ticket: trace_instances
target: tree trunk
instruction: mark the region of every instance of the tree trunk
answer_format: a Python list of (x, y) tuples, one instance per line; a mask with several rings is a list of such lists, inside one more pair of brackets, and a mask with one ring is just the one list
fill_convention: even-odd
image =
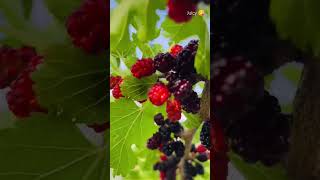
[(288, 172), (291, 180), (320, 180), (320, 59), (309, 59), (305, 64), (302, 77), (300, 86), (297, 92), (294, 104), (294, 109), (293, 116), (294, 120), (292, 128), (292, 134), (291, 145), (289, 154), (288, 159)]

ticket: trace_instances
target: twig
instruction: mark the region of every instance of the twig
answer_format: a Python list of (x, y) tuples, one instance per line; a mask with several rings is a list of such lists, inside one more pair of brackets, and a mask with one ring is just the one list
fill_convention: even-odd
[(190, 159), (190, 152), (192, 145), (192, 141), (195, 134), (197, 130), (197, 128), (196, 128), (183, 132), (185, 133), (181, 134), (181, 138), (185, 141), (185, 149), (184, 156), (182, 157), (178, 166), (180, 171), (181, 176), (181, 180), (185, 180), (184, 165), (185, 161)]

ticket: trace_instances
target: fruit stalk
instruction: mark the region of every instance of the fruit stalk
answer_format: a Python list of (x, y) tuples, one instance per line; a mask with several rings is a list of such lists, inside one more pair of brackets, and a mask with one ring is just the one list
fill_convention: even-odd
[(210, 118), (210, 81), (206, 81), (202, 96), (201, 100), (200, 111), (200, 116), (202, 120), (209, 120)]
[(309, 58), (306, 59), (302, 77), (300, 86), (298, 90), (295, 98), (293, 116), (294, 120), (292, 130), (291, 149), (289, 153), (288, 160), (288, 172), (291, 180), (299, 180), (303, 179), (314, 180), (320, 179), (320, 123), (319, 119), (320, 115), (320, 98), (319, 94), (320, 90), (320, 70), (320, 58)]
[(184, 132), (181, 136), (181, 137), (185, 142), (185, 150), (184, 155), (181, 159), (180, 163), (179, 164), (180, 173), (181, 177), (181, 180), (185, 180), (186, 179), (185, 176), (184, 167), (185, 161), (189, 159), (190, 152), (192, 145), (192, 141), (194, 136), (197, 131), (198, 128), (194, 128)]

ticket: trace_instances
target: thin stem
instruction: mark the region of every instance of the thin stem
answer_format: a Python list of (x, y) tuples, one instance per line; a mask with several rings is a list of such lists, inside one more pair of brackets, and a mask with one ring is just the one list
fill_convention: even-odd
[(184, 132), (184, 133), (181, 134), (181, 138), (185, 141), (185, 149), (184, 156), (182, 157), (180, 162), (178, 166), (180, 171), (181, 176), (181, 180), (185, 180), (184, 166), (185, 162), (185, 161), (190, 159), (190, 153), (192, 146), (192, 141), (195, 134), (198, 128), (194, 128)]

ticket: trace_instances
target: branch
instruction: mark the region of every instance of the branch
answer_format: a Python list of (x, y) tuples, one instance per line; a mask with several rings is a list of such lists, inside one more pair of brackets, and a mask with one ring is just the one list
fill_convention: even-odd
[(192, 146), (192, 141), (195, 134), (197, 130), (197, 128), (195, 128), (184, 132), (184, 133), (181, 134), (181, 138), (185, 141), (185, 149), (184, 156), (182, 157), (178, 166), (180, 170), (181, 178), (181, 180), (185, 180), (184, 166), (185, 162), (185, 161), (190, 159), (190, 153)]

